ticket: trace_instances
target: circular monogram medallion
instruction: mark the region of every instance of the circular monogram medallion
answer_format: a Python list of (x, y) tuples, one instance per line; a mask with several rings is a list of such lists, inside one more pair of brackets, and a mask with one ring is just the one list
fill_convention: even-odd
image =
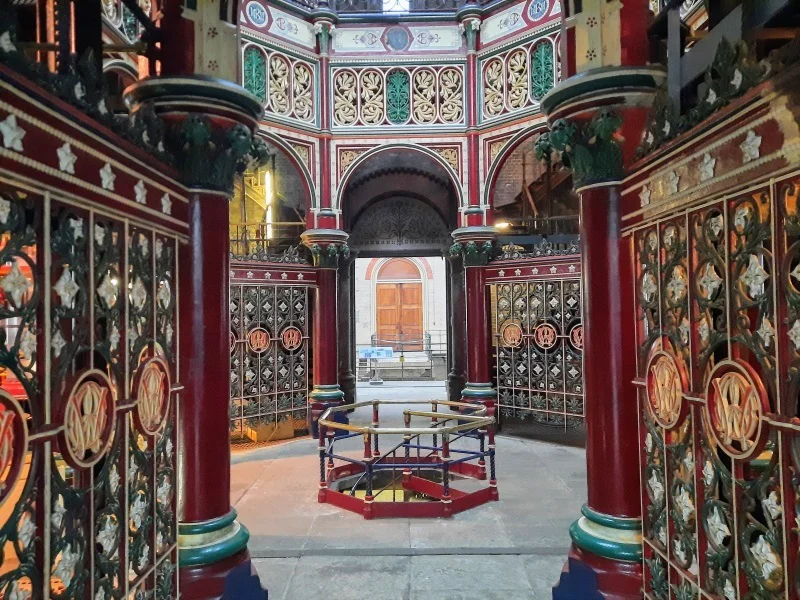
[(286, 327), (281, 334), (281, 341), (284, 347), (287, 351), (291, 352), (297, 349), (301, 346), (303, 338), (302, 333), (296, 326), (291, 325)]
[(168, 412), (170, 397), (170, 378), (167, 364), (160, 358), (151, 358), (139, 367), (134, 386), (137, 400), (137, 406), (135, 417), (138, 426), (143, 433), (152, 436), (160, 430)]
[(249, 332), (247, 338), (248, 346), (253, 353), (260, 354), (266, 351), (270, 345), (270, 335), (268, 331), (261, 327), (256, 327)]
[(548, 323), (544, 323), (539, 325), (538, 325), (534, 331), (534, 340), (539, 347), (546, 350), (555, 346), (557, 341), (558, 333), (554, 326)]
[(570, 333), (570, 340), (574, 348), (578, 350), (583, 350), (583, 328), (582, 324), (574, 326)]
[(712, 372), (706, 388), (706, 417), (711, 426), (711, 431), (720, 447), (732, 458), (746, 458), (756, 453), (762, 447), (761, 434), (763, 413), (769, 411), (769, 403), (765, 389), (758, 375), (750, 365), (737, 360), (720, 362)]
[(658, 424), (669, 429), (676, 425), (681, 415), (683, 400), (684, 379), (681, 369), (673, 356), (666, 351), (658, 351), (651, 356), (647, 370), (647, 396), (651, 414)]
[(501, 339), (503, 347), (508, 347), (515, 348), (521, 346), (523, 335), (523, 331), (519, 324), (513, 322), (509, 322), (501, 329)]
[(101, 371), (94, 369), (86, 372), (77, 379), (68, 396), (64, 407), (63, 422), (64, 427), (62, 437), (65, 459), (75, 467), (84, 468), (92, 466), (102, 459), (111, 440), (114, 428), (115, 406), (113, 387), (107, 375)]
[(2, 506), (13, 490), (22, 472), (24, 466), (28, 435), (25, 413), (15, 398), (4, 390), (0, 390), (0, 506)]

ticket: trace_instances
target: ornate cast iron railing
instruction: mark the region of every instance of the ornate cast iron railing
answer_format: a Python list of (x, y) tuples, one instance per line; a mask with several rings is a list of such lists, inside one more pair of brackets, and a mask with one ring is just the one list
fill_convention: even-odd
[(177, 593), (176, 455), (178, 406), (177, 236), (169, 230), (122, 216), (120, 212), (54, 197), (37, 189), (0, 186), (0, 357), (3, 379), (0, 395), (0, 515), (0, 535), (5, 543), (0, 565), (0, 595), (7, 599), (40, 598), (175, 598)]
[(310, 363), (309, 359), (310, 313), (310, 287), (303, 285), (251, 284), (230, 284), (231, 347), (230, 381), (231, 385), (231, 437), (238, 440), (264, 441), (291, 437), (307, 430), (307, 401)]
[(800, 203), (800, 177), (781, 177), (717, 200), (699, 201), (639, 227), (633, 236), (638, 322), (638, 374), (644, 522), (645, 591), (648, 598), (667, 599), (671, 587), (678, 598), (694, 596), (700, 587), (704, 598), (798, 598), (798, 510), (800, 459), (797, 398), (800, 367)]
[(496, 357), (495, 377), (498, 394), (498, 411), (502, 423), (513, 419), (555, 426), (563, 430), (584, 426), (585, 402), (583, 387), (583, 351), (582, 292), (579, 255), (555, 250), (548, 256), (526, 260), (518, 260), (524, 255), (507, 246), (503, 251), (517, 260), (491, 263), (488, 275), (491, 303), (491, 325)]
[[(269, 225), (263, 223), (232, 224), (230, 228), (231, 232), (231, 250), (230, 255), (232, 260), (245, 261), (249, 260), (262, 262), (300, 264), (309, 264), (305, 250), (300, 245), (286, 247), (285, 241), (278, 237), (273, 238), (272, 233), (280, 228), (285, 228), (289, 226), (300, 231), (303, 227), (303, 223), (278, 223)], [(297, 239), (297, 235), (286, 236), (284, 231), (284, 237), (293, 241)]]
[[(380, 419), (380, 405), (389, 403), (378, 400), (328, 408), (319, 419), (319, 458), (320, 462), (319, 503), (327, 502), (370, 518), (379, 517), (446, 517), (498, 498), (496, 475), (493, 408), (478, 404), (442, 401), (412, 401), (403, 404), (430, 406), (430, 410), (403, 410), (403, 427), (382, 425)], [(334, 446), (352, 438), (363, 438), (363, 460), (337, 453)], [(460, 478), (486, 480), (486, 459), (489, 463), (489, 486), (469, 493), (453, 488), (452, 483)], [(352, 425), (342, 422), (346, 412), (365, 407), (372, 407), (372, 421), (370, 425)], [(387, 436), (391, 440), (402, 439), (381, 454), (380, 443)], [(462, 414), (456, 416), (440, 411), (440, 407), (461, 410)], [(427, 426), (411, 426), (412, 418), (421, 419)]]

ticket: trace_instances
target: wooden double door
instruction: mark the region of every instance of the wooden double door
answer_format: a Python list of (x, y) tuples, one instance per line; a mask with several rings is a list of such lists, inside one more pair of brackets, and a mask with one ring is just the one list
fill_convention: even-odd
[(423, 351), (423, 325), (422, 282), (402, 282), (400, 283), (378, 283), (376, 289), (376, 307), (378, 346), (391, 346), (397, 351)]

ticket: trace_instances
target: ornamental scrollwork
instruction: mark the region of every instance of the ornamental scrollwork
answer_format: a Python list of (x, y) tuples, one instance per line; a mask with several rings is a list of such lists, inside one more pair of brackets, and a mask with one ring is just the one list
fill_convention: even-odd
[(456, 242), (450, 248), (448, 253), (452, 256), (461, 256), (464, 261), (464, 266), (482, 266), (487, 265), (493, 254), (494, 250), (494, 243), (490, 240), (480, 242), (471, 241), (461, 242)]
[(555, 52), (554, 37), (542, 37), (483, 60), (480, 64), (482, 95), (483, 100), (481, 117), (486, 120), (495, 118), (531, 107), (536, 107), (544, 96), (554, 87), (557, 77), (557, 64)]
[(459, 124), (464, 122), (464, 105), (463, 66), (424, 66), (420, 67), (366, 67), (358, 70), (353, 67), (334, 69), (333, 78), (333, 119), (336, 126), (423, 125)]
[(316, 103), (315, 66), (308, 62), (290, 57), (268, 48), (251, 44), (243, 49), (243, 86), (264, 102), (265, 113), (298, 120), (306, 123), (313, 122), (316, 117)]

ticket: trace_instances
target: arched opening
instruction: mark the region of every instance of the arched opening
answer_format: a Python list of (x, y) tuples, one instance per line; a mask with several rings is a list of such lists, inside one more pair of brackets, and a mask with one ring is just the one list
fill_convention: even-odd
[(578, 233), (578, 195), (573, 191), (571, 171), (558, 153), (553, 152), (549, 161), (537, 153), (536, 144), (541, 132), (535, 131), (513, 143), (491, 173), (487, 192), (490, 204), (494, 207), (496, 225), (502, 233), (501, 243), (529, 246), (547, 239), (550, 244), (566, 245), (575, 240)]
[(279, 255), (298, 252), (297, 240), (305, 227), (307, 210), (311, 203), (311, 194), (305, 177), (293, 159), (285, 149), (267, 138), (266, 143), (272, 155), (271, 160), (262, 168), (245, 172), (235, 183), (234, 195), (229, 205), (231, 252), (233, 258), (266, 260)]
[[(412, 146), (398, 146), (379, 150), (364, 158), (349, 171), (339, 196), (343, 227), (350, 235), (349, 244), (355, 260), (340, 270), (341, 283), (339, 329), (351, 333), (340, 342), (340, 357), (347, 356), (341, 381), (353, 381), (346, 394), (356, 394), (356, 380), (423, 380), (443, 382), (454, 372), (452, 365), (455, 359), (447, 349), (458, 347), (452, 339), (449, 297), (452, 279), (457, 278), (443, 258), (452, 242), (451, 233), (458, 223), (459, 191), (449, 168), (434, 155)], [(376, 347), (391, 349), (393, 356), (377, 361), (365, 358), (367, 350)], [(460, 381), (452, 384), (453, 396), (461, 391)], [(385, 260), (376, 269), (371, 259)], [(463, 318), (455, 325), (463, 327)]]

